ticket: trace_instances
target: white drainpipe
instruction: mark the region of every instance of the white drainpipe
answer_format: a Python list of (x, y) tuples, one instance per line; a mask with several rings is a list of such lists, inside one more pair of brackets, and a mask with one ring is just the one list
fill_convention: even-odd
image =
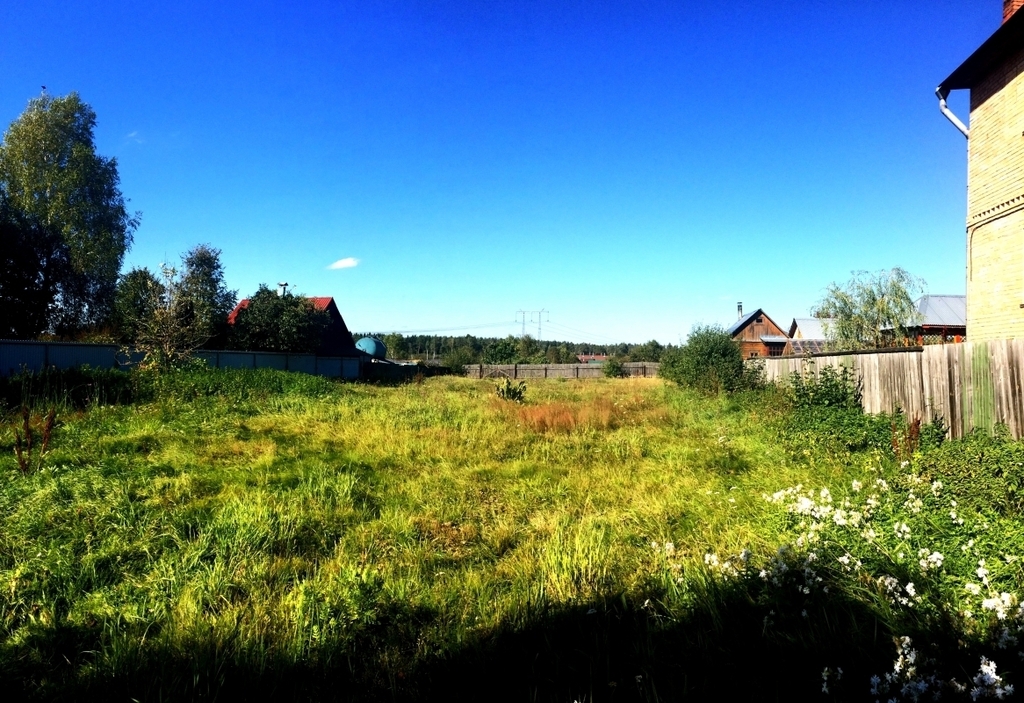
[(936, 94), (939, 99), (939, 108), (942, 113), (968, 140), (970, 136), (970, 131), (963, 123), (948, 107), (946, 101), (946, 97), (948, 97), (948, 90), (944, 90), (940, 87), (936, 89)]

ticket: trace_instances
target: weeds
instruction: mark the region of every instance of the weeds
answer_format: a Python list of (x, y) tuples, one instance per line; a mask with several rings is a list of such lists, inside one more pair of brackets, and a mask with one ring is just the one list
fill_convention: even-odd
[(507, 401), (521, 403), (525, 400), (526, 384), (524, 381), (513, 382), (510, 378), (505, 378), (503, 382), (496, 387), (496, 394), (498, 398)]
[(27, 405), (23, 405), (21, 411), (22, 424), (20, 429), (15, 429), (14, 433), (15, 439), (14, 448), (19, 470), (23, 475), (28, 473), (32, 467), (32, 455), (35, 435), (41, 435), (41, 443), (38, 450), (35, 465), (36, 469), (41, 467), (43, 456), (47, 453), (55, 423), (56, 415), (56, 409), (51, 407), (45, 417), (40, 417), (38, 423), (42, 427), (38, 430), (34, 429), (30, 410)]
[[(530, 403), (505, 403), (494, 396), (490, 382), (442, 376), (399, 387), (341, 384), (297, 374), (192, 369), (136, 379), (132, 405), (91, 403), (83, 412), (60, 412), (60, 430), (45, 440), (46, 415), (23, 416), (0, 427), (0, 469), (10, 469), (0, 491), (0, 665), (13, 698), (100, 700), (117, 691), (138, 699), (248, 698), (373, 700), (494, 699), (502, 700), (721, 699), (723, 687), (743, 698), (875, 700), (870, 688), (896, 699), (926, 684), (951, 698), (1003, 694), (1015, 683), (1024, 542), (1018, 523), (1024, 499), (1024, 445), (1003, 435), (939, 443), (930, 424), (893, 431), (894, 417), (870, 418), (836, 404), (794, 407), (793, 397), (769, 390), (709, 398), (645, 378), (531, 383)], [(25, 473), (16, 455), (31, 441), (32, 458), (47, 443), (45, 464)]]

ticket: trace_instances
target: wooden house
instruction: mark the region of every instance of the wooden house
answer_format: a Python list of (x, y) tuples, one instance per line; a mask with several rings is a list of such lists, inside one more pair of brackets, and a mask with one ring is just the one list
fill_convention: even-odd
[[(743, 358), (770, 357), (781, 356), (791, 353), (791, 341), (787, 333), (759, 308), (751, 313), (741, 316), (727, 331), (740, 348)], [(738, 312), (742, 313), (741, 305)]]

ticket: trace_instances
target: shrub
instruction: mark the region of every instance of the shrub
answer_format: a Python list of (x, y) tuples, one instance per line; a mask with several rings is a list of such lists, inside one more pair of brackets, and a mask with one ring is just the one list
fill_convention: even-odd
[(622, 362), (616, 357), (612, 356), (605, 361), (602, 367), (603, 375), (608, 378), (618, 378), (623, 377), (625, 373)]
[(714, 394), (733, 391), (743, 388), (748, 380), (739, 348), (728, 333), (721, 326), (695, 326), (683, 347), (668, 349), (662, 354), (660, 372), (661, 376), (682, 386), (692, 388), (705, 393)]
[(792, 377), (790, 386), (795, 406), (799, 408), (826, 407), (861, 410), (862, 392), (862, 384), (849, 367), (836, 368), (828, 365), (816, 374), (809, 364), (803, 373)]
[(443, 366), (449, 368), (454, 375), (463, 375), (465, 371), (464, 366), (478, 362), (477, 359), (470, 348), (460, 346), (455, 348), (443, 356), (441, 360)]

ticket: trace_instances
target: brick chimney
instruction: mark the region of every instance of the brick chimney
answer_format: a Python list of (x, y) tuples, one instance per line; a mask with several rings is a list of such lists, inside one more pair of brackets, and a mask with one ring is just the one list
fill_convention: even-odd
[(1024, 0), (1003, 0), (1003, 23), (1010, 19), (1013, 14), (1024, 5)]

